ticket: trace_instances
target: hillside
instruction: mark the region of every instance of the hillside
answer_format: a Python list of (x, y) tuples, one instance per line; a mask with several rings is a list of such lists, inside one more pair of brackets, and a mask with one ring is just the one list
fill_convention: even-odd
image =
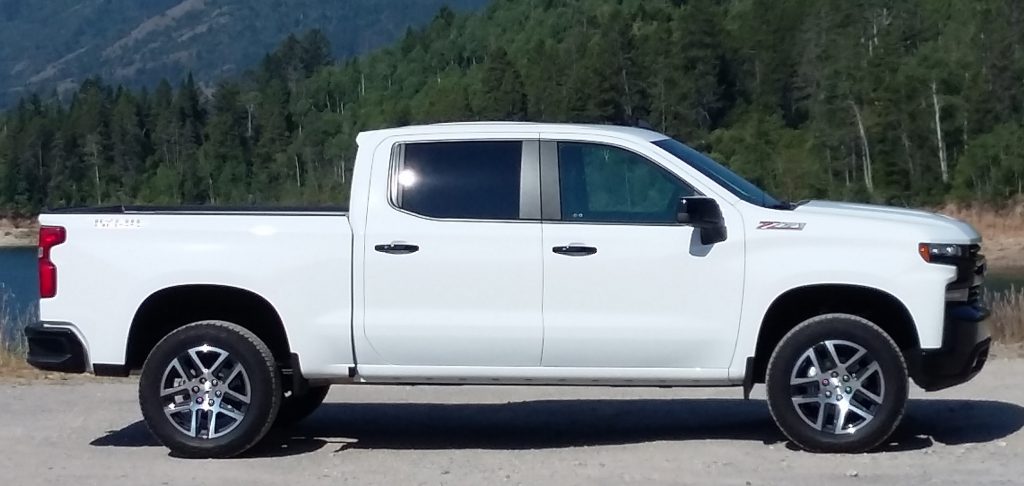
[(193, 71), (200, 82), (207, 83), (237, 74), (255, 64), (290, 33), (316, 28), (325, 32), (338, 58), (345, 58), (378, 47), (399, 37), (407, 27), (426, 23), (444, 3), (461, 10), (483, 6), (487, 0), (52, 0), (36, 2), (20, 0), (0, 0), (0, 106), (7, 106), (28, 91), (50, 92), (54, 88), (66, 92), (87, 77), (96, 75), (131, 86), (154, 86), (160, 78), (178, 79), (187, 71)]
[(369, 128), (458, 120), (504, 119), (628, 124), (643, 121), (716, 157), (777, 195), (792, 200), (821, 197), (931, 207), (950, 201), (1004, 204), (1024, 191), (1024, 4), (1014, 0), (956, 2), (869, 0), (495, 0), (478, 13), (439, 12), (424, 28), (412, 30), (387, 48), (333, 65), (324, 65), (322, 35), (298, 33), (256, 64), (251, 75), (228, 79), (209, 92), (179, 71), (151, 91), (123, 89), (105, 82), (88, 81), (63, 104), (30, 97), (5, 114), (0, 127), (0, 207), (11, 213), (32, 213), (44, 207), (125, 202), (174, 204), (337, 203), (347, 199), (356, 133)]

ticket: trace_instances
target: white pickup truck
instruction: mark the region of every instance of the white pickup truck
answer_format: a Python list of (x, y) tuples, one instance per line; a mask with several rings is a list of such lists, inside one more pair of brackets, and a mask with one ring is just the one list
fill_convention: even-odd
[(810, 451), (854, 452), (872, 449), (887, 439), (904, 414), (910, 379), (930, 391), (966, 382), (981, 370), (991, 344), (979, 291), (986, 271), (978, 232), (961, 221), (924, 211), (820, 201), (793, 204), (776, 199), (706, 156), (662, 134), (636, 128), (518, 123), (467, 123), (387, 129), (360, 134), (349, 210), (172, 207), (125, 207), (54, 211), (40, 216), (40, 321), (27, 329), (30, 363), (42, 369), (124, 376), (138, 370), (141, 412), (156, 438), (179, 455), (222, 458), (244, 452), (273, 427), (302, 419), (322, 402), (331, 384), (466, 384), (640, 386), (738, 386), (748, 395), (755, 383), (766, 383), (767, 404), (778, 426), (796, 444)]

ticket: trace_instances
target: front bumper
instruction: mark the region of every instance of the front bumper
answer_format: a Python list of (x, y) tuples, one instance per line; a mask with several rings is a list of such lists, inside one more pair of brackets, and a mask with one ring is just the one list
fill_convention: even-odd
[(62, 327), (62, 323), (51, 323), (37, 322), (26, 327), (25, 332), (28, 342), (28, 353), (27, 360), (30, 365), (43, 370), (70, 373), (85, 373), (88, 369), (88, 362), (85, 347), (76, 334), (68, 327)]
[(934, 350), (920, 350), (909, 357), (911, 376), (920, 387), (928, 391), (940, 390), (967, 382), (980, 372), (988, 358), (991, 344), (990, 332), (984, 320), (990, 315), (988, 310), (976, 304), (947, 304), (942, 348)]

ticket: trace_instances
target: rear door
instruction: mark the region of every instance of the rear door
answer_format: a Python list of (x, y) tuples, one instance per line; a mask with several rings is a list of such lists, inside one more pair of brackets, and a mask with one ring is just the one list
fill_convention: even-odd
[(365, 233), (364, 306), (363, 332), (376, 358), (360, 351), (360, 364), (413, 366), (539, 366), (543, 334), (541, 309), (542, 271), (538, 142), (534, 140), (470, 140), (399, 143), (393, 147), (389, 174), (374, 173)]
[[(544, 366), (621, 368), (728, 368), (735, 344), (742, 295), (743, 259), (742, 231), (735, 231), (732, 239), (713, 245), (703, 245), (694, 228), (677, 223), (676, 213), (680, 197), (697, 195), (695, 190), (676, 174), (636, 149), (599, 142), (551, 141), (542, 143), (542, 173), (544, 200)], [(726, 222), (736, 229), (739, 220), (726, 212)]]

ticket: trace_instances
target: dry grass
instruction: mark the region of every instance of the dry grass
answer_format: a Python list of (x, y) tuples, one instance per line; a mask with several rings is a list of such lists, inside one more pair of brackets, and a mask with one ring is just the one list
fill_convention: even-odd
[(38, 222), (34, 219), (0, 217), (0, 247), (10, 247), (33, 246), (37, 244)]
[(992, 292), (985, 296), (993, 314), (988, 321), (991, 328), (994, 339), (1001, 344), (1024, 344), (1024, 289), (1013, 286), (1008, 290), (1003, 292)]
[(939, 212), (968, 222), (980, 232), (984, 238), (983, 249), (988, 261), (990, 270), (1000, 273), (1014, 273), (1024, 270), (1024, 200), (1013, 201), (1001, 208), (986, 206), (968, 206), (948, 205), (939, 209)]
[(964, 220), (970, 223), (988, 239), (1024, 238), (1024, 200), (1021, 201), (1012, 201), (1004, 207), (999, 208), (979, 205), (967, 206), (950, 204), (938, 209), (941, 213)]
[(13, 307), (13, 300), (7, 292), (0, 290), (0, 376), (19, 376), (32, 371), (25, 361), (26, 346), (22, 330), (31, 316), (20, 312)]

